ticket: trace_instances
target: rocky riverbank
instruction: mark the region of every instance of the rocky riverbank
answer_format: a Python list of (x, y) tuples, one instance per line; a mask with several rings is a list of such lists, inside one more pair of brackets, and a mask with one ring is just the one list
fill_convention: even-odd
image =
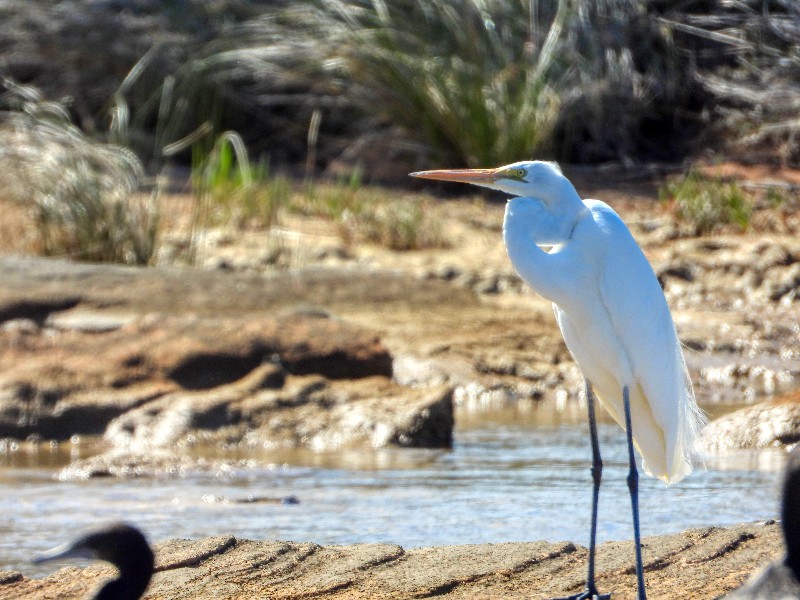
[[(0, 438), (66, 441), (74, 436), (99, 436), (129, 465), (133, 451), (146, 460), (149, 451), (171, 452), (204, 443), (240, 448), (306, 448), (314, 450), (390, 445), (443, 447), (451, 442), (454, 410), (478, 411), (504, 404), (558, 398), (560, 402), (578, 400), (582, 380), (558, 332), (549, 304), (525, 289), (508, 264), (499, 235), (503, 209), (501, 204), (451, 200), (440, 205), (437, 215), (448, 243), (445, 247), (399, 253), (373, 244), (346, 243), (319, 221), (286, 221), (282, 235), (291, 230), (296, 241), (280, 250), (297, 267), (277, 270), (262, 256), (276, 241), (275, 232), (211, 231), (199, 251), (201, 269), (165, 265), (146, 269), (11, 256), (0, 257)], [(798, 217), (785, 206), (759, 212), (753, 218), (759, 233), (695, 236), (663, 206), (651, 202), (651, 190), (619, 185), (614, 191), (592, 190), (587, 195), (612, 197), (653, 264), (672, 307), (700, 405), (714, 413), (792, 391), (800, 385), (800, 301)], [(97, 459), (93, 465), (77, 465), (73, 473), (109, 474), (123, 471)], [(707, 449), (732, 447), (731, 436), (721, 433), (705, 443)], [(789, 444), (797, 436), (782, 429), (772, 441)], [(165, 241), (165, 257), (182, 236), (178, 230)]]
[[(2, 452), (19, 452), (43, 442), (79, 445), (89, 438), (99, 453), (73, 461), (58, 474), (60, 478), (170, 476), (219, 466), (194, 450), (211, 446), (234, 450), (298, 448), (312, 451), (399, 446), (448, 447), (458, 416), (510, 404), (554, 402), (560, 407), (580, 400), (581, 378), (560, 338), (549, 304), (526, 290), (512, 272), (499, 239), (502, 205), (452, 199), (440, 207), (449, 247), (401, 253), (370, 244), (350, 244), (305, 223), (283, 224), (295, 228), (290, 268), (279, 270), (262, 256), (274, 233), (217, 231), (206, 235), (200, 269), (169, 265), (144, 269), (15, 256), (0, 256), (0, 446)], [(757, 233), (696, 236), (645, 191), (587, 193), (613, 199), (651, 260), (670, 301), (700, 404), (714, 414), (728, 412), (728, 407), (770, 401), (708, 429), (703, 441), (709, 451), (794, 444), (800, 438), (795, 389), (800, 385), (800, 321), (798, 216), (784, 208), (762, 214)], [(159, 569), (149, 597), (400, 598), (529, 598), (574, 593), (582, 583), (587, 551), (570, 543), (503, 544), (405, 550), (393, 545), (322, 547), (310, 543), (250, 541), (221, 536), (197, 541), (167, 542), (158, 546)], [(719, 597), (738, 586), (753, 570), (782, 551), (777, 525), (751, 524), (728, 528), (698, 530), (646, 539), (645, 555), (651, 598)], [(110, 573), (104, 566), (65, 570), (40, 581), (16, 573), (0, 573), (0, 598), (76, 597)], [(600, 586), (616, 592), (615, 598), (634, 597), (631, 544), (607, 543), (600, 548)]]
[[(464, 290), (452, 293), (444, 283), (410, 281), (407, 276), (379, 273), (364, 275), (337, 270), (309, 271), (263, 277), (181, 269), (137, 269), (26, 258), (2, 258), (0, 264), (5, 289), (0, 293), (0, 338), (3, 344), (0, 360), (0, 437), (67, 440), (74, 436), (101, 435), (128, 466), (133, 452), (146, 464), (152, 451), (186, 454), (186, 448), (200, 444), (248, 448), (304, 448), (327, 451), (358, 447), (404, 446), (449, 447), (453, 425), (452, 386), (445, 382), (414, 389), (393, 381), (393, 357), (375, 333), (332, 312), (355, 304), (373, 311), (448, 304), (479, 306), (476, 295)], [(69, 470), (82, 476), (116, 474), (114, 463), (94, 456), (90, 465), (74, 463)]]

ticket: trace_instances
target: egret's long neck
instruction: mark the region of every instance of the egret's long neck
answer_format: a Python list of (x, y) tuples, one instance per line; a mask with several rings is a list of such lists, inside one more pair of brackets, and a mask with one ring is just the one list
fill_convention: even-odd
[(530, 228), (526, 226), (522, 218), (516, 218), (510, 205), (507, 209), (503, 230), (503, 237), (508, 256), (517, 274), (535, 291), (549, 300), (554, 301), (555, 293), (553, 286), (555, 279), (550, 262), (551, 262), (549, 254), (540, 248), (531, 236)]
[[(533, 289), (545, 298), (557, 303), (565, 280), (570, 278), (564, 271), (566, 258), (560, 255), (558, 247), (569, 243), (573, 233), (580, 220), (588, 214), (589, 210), (577, 194), (570, 184), (559, 199), (558, 206), (554, 209), (543, 202), (532, 198), (515, 198), (509, 201), (506, 208), (503, 229), (504, 241), (509, 258), (519, 276)], [(556, 247), (556, 252), (545, 252), (540, 245)]]

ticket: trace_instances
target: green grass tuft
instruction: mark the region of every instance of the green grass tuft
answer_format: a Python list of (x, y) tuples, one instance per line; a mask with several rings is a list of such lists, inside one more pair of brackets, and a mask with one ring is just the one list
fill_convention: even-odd
[(405, 251), (448, 246), (441, 229), (441, 223), (435, 212), (418, 201), (410, 201), (389, 203), (370, 211), (363, 211), (358, 220), (358, 228), (364, 239), (396, 251)]
[(221, 225), (230, 225), (236, 228), (263, 228), (268, 230), (278, 222), (280, 210), (289, 202), (293, 192), (292, 184), (286, 177), (270, 175), (266, 160), (252, 165), (248, 153), (240, 136), (233, 132), (224, 132), (217, 139), (210, 151), (205, 151), (202, 144), (198, 143), (192, 146), (192, 169), (191, 180), (195, 203), (191, 226), (191, 236), (186, 258), (190, 264), (195, 262), (199, 242), (205, 231), (210, 227)]
[(292, 209), (303, 214), (317, 216), (332, 220), (338, 226), (339, 234), (346, 243), (357, 240), (375, 243), (393, 250), (404, 251), (435, 247), (447, 247), (447, 243), (435, 208), (416, 198), (402, 198), (395, 200), (387, 197), (387, 191), (362, 185), (360, 172), (357, 168), (348, 179), (342, 179), (334, 184), (307, 182), (303, 194), (294, 199)]
[(659, 191), (661, 200), (674, 201), (679, 217), (694, 224), (699, 233), (708, 233), (721, 226), (734, 224), (743, 230), (748, 227), (753, 208), (752, 198), (742, 190), (738, 184), (704, 176), (693, 170), (677, 179), (665, 183)]

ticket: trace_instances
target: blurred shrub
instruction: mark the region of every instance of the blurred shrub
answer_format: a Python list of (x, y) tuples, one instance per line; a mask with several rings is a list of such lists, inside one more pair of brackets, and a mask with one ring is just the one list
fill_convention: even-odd
[(438, 3), (427, 0), (344, 2), (335, 1), (324, 3), (325, 9), (318, 12), (319, 25), (329, 29), (348, 84), (347, 95), (362, 110), (401, 128), (410, 137), (426, 144), (439, 163), (476, 166), (497, 164), (543, 152), (551, 142), (551, 131), (558, 113), (558, 97), (566, 70), (559, 63), (557, 53), (567, 3), (559, 2), (559, 11), (545, 23), (531, 20), (529, 10), (531, 3), (505, 0), (462, 0), (451, 3)]
[(688, 107), (699, 104), (700, 87), (693, 78), (693, 70), (687, 54), (681, 54), (669, 32), (658, 19), (662, 9), (660, 2), (633, 0), (571, 0), (572, 11), (566, 32), (559, 49), (563, 61), (571, 66), (569, 85), (565, 86), (556, 131), (560, 159), (575, 163), (673, 161), (687, 154), (698, 131), (698, 119)]
[[(72, 109), (86, 126), (105, 120), (110, 99), (142, 56), (150, 52), (133, 85), (123, 89), (130, 125), (128, 143), (149, 163), (161, 164), (161, 150), (209, 122), (217, 135), (224, 130), (238, 130), (254, 155), (268, 154), (273, 164), (300, 164), (306, 156), (306, 134), (313, 111), (322, 111), (318, 158), (323, 167), (359, 139), (402, 134), (437, 163), (472, 165), (495, 164), (546, 153), (583, 161), (637, 157), (641, 149), (663, 154), (665, 145), (647, 136), (669, 139), (670, 128), (651, 126), (670, 122), (665, 107), (683, 103), (683, 96), (674, 92), (691, 81), (687, 69), (677, 69), (667, 40), (652, 18), (652, 4), (626, 0), (456, 0), (444, 3), (431, 0), (317, 0), (263, 4), (241, 0), (162, 2), (135, 0), (86, 4), (87, 0), (67, 0), (56, 5), (10, 2), (0, 7), (7, 26), (0, 35), (2, 54), (15, 78), (43, 85), (49, 98), (66, 92), (73, 95)], [(41, 31), (49, 28), (58, 44), (70, 50), (53, 60)], [(362, 156), (373, 145), (363, 143)]]
[(392, 159), (373, 152), (385, 139), (432, 164), (489, 165), (545, 154), (573, 162), (675, 160), (694, 148), (703, 127), (711, 126), (746, 150), (776, 151), (787, 161), (800, 160), (796, 120), (800, 61), (800, 8), (787, 0), (729, 2), (638, 0), (322, 0), (296, 1), (202, 0), (66, 0), (53, 4), (15, 0), (0, 4), (0, 53), (6, 69), (16, 80), (38, 85), (48, 99), (68, 99), (65, 105), (85, 132), (105, 132), (110, 107), (118, 119), (122, 106), (129, 124), (125, 142), (154, 170), (185, 145), (173, 145), (203, 129), (213, 141), (224, 130), (238, 131), (253, 156), (267, 155), (273, 165), (301, 165), (308, 155), (307, 132), (314, 113), (320, 114), (318, 145), (310, 165), (317, 170), (346, 155), (350, 164), (375, 165)]
[(787, 164), (800, 165), (800, 120), (797, 116), (800, 111), (800, 4), (795, 0), (744, 0), (733, 2), (709, 2), (696, 0), (682, 4), (680, 11), (668, 12), (661, 21), (678, 38), (676, 43), (683, 53), (691, 56), (695, 78), (710, 96), (704, 124), (708, 129), (705, 137), (729, 153), (748, 161), (777, 159)]
[(30, 208), (39, 235), (40, 251), (47, 255), (64, 256), (80, 260), (148, 264), (156, 250), (158, 224), (157, 191), (151, 196), (136, 193), (143, 173), (142, 165), (134, 153), (124, 148), (91, 140), (75, 126), (62, 105), (45, 101), (33, 90), (5, 82), (10, 91), (2, 98), (5, 106), (0, 122), (0, 176), (7, 197)]
[(403, 202), (385, 203), (375, 206), (372, 210), (360, 212), (356, 220), (357, 233), (364, 239), (396, 251), (417, 250), (427, 248), (447, 248), (449, 244), (443, 233), (440, 220), (435, 211), (418, 200), (407, 200)]

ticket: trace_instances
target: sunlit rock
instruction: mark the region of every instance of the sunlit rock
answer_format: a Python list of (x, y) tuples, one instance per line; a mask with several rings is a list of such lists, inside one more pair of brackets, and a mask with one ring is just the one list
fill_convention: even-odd
[(796, 392), (753, 406), (744, 408), (714, 420), (705, 427), (700, 436), (700, 446), (707, 452), (720, 452), (739, 449), (760, 449), (779, 446), (787, 446), (800, 442), (800, 393)]

